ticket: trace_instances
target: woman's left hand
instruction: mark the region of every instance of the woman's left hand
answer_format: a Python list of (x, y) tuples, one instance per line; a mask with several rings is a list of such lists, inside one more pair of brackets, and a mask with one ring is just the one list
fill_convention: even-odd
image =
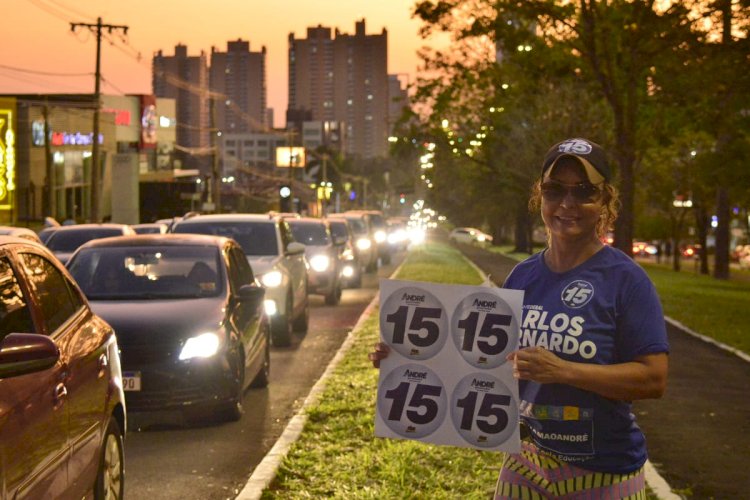
[(540, 383), (556, 383), (561, 382), (561, 377), (564, 372), (566, 362), (553, 353), (542, 347), (529, 347), (514, 352), (508, 355), (507, 359), (514, 362), (514, 369), (513, 374), (515, 378), (523, 380), (531, 380)]

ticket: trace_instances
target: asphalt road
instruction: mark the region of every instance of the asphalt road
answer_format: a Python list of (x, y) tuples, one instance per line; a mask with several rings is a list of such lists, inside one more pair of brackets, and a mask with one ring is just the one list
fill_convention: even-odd
[[(665, 396), (658, 400), (635, 401), (634, 408), (638, 422), (646, 435), (650, 460), (674, 491), (687, 498), (706, 499), (739, 499), (750, 498), (750, 396), (750, 364), (737, 356), (696, 338), (678, 328), (667, 324), (671, 352), (668, 385)], [(459, 245), (462, 252), (490, 277), (498, 287), (516, 262), (508, 258), (473, 246)], [(721, 314), (721, 311), (706, 311), (706, 314)]]
[(390, 265), (381, 267), (377, 274), (366, 275), (361, 289), (344, 290), (340, 305), (326, 307), (322, 297), (311, 296), (312, 303), (309, 332), (303, 337), (297, 336), (288, 348), (272, 348), (270, 385), (265, 389), (248, 389), (243, 402), (245, 413), (240, 421), (227, 423), (210, 422), (188, 424), (179, 413), (129, 414), (129, 430), (126, 440), (126, 472), (125, 489), (127, 498), (156, 500), (160, 499), (203, 500), (236, 498), (255, 467), (272, 447), (300, 406), (366, 307), (378, 292), (378, 277), (389, 277), (404, 256), (398, 254)]

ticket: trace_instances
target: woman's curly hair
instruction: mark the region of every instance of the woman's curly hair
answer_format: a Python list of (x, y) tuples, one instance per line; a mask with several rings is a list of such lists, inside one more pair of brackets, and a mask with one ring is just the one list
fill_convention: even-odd
[[(602, 187), (603, 203), (601, 213), (596, 228), (597, 236), (603, 238), (608, 232), (613, 230), (615, 221), (617, 218), (620, 205), (619, 194), (615, 186), (605, 181)], [(531, 194), (528, 205), (530, 211), (535, 212), (541, 209), (542, 200), (541, 187), (542, 179), (538, 179), (532, 187)]]

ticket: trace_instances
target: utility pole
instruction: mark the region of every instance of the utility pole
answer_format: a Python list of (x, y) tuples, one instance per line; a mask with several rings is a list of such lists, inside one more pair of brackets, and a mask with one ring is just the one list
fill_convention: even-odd
[(54, 169), (52, 161), (52, 157), (50, 139), (49, 108), (45, 97), (45, 104), (43, 108), (44, 128), (45, 171), (46, 175), (47, 198), (48, 216), (55, 218), (57, 214), (56, 211), (56, 207), (55, 186), (56, 186)]
[(210, 132), (212, 152), (212, 164), (211, 169), (213, 181), (210, 187), (211, 188), (209, 192), (212, 197), (213, 207), (209, 210), (217, 213), (221, 212), (221, 202), (220, 198), (221, 192), (222, 182), (220, 174), (219, 141), (219, 132), (216, 113), (216, 96), (212, 95), (209, 97), (210, 113)]
[(94, 99), (95, 103), (93, 127), (92, 150), (92, 160), (90, 182), (90, 200), (91, 210), (90, 217), (93, 222), (97, 222), (101, 221), (100, 212), (100, 161), (99, 128), (101, 100), (100, 87), (100, 79), (101, 71), (100, 67), (101, 51), (101, 44), (102, 28), (107, 29), (110, 34), (114, 30), (122, 30), (123, 34), (127, 35), (128, 26), (120, 25), (102, 24), (102, 19), (98, 16), (96, 24), (84, 23), (70, 23), (71, 31), (75, 32), (77, 27), (87, 28), (96, 35), (96, 59)]

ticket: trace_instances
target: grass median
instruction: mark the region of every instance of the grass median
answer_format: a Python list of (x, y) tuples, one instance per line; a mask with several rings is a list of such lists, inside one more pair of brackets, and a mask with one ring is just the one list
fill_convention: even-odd
[[(263, 499), (344, 498), (445, 498), (484, 499), (491, 498), (497, 474), (503, 458), (501, 453), (454, 447), (428, 445), (413, 441), (374, 438), (374, 414), (378, 373), (367, 359), (367, 354), (379, 338), (377, 309), (356, 333), (352, 347), (329, 379), (320, 400), (306, 410), (308, 420), (303, 432), (281, 464), (275, 480), (262, 495)], [(483, 280), (457, 250), (446, 245), (429, 243), (409, 253), (396, 278), (404, 280), (427, 281), (439, 283), (478, 285)]]

